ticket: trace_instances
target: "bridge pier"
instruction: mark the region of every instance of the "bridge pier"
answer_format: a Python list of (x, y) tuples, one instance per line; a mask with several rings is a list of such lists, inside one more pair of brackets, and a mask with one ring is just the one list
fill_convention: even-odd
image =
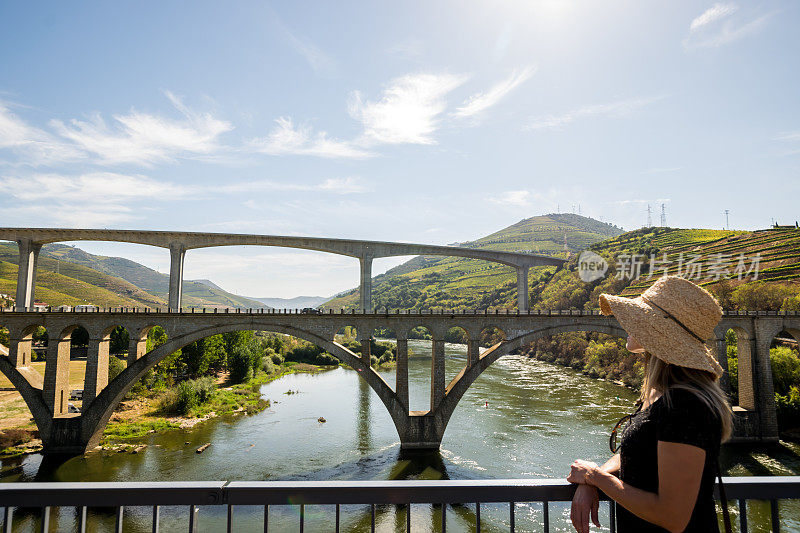
[(170, 254), (171, 258), (170, 269), (169, 292), (168, 300), (169, 310), (176, 313), (181, 307), (182, 295), (182, 285), (184, 264), (186, 248), (182, 243), (172, 243), (170, 246)]
[(467, 342), (467, 367), (471, 366), (477, 362), (479, 358), (479, 354), (480, 340), (477, 338), (470, 338)]
[(432, 342), (431, 380), (431, 397), (430, 408), (432, 413), (436, 409), (444, 397), (445, 391), (445, 341), (443, 340), (434, 338)]
[(32, 310), (35, 299), (35, 288), (36, 266), (41, 245), (34, 242), (30, 239), (17, 240), (18, 246), (18, 275), (16, 291), (15, 311), (21, 311)]
[(371, 271), (373, 257), (370, 255), (365, 255), (359, 258), (360, 264), (360, 290), (359, 294), (360, 298), (360, 308), (366, 312), (368, 312), (372, 309), (371, 296), (371, 284), (372, 280)]
[(430, 412), (428, 413), (413, 413), (408, 416), (403, 427), (398, 428), (401, 439), (401, 450), (413, 450), (428, 451), (439, 450), (446, 425), (436, 413)]
[(45, 404), (54, 418), (68, 414), (69, 390), (69, 376), (70, 348), (71, 340), (69, 334), (64, 338), (50, 338), (45, 363), (45, 372), (42, 392)]
[(752, 365), (753, 369), (753, 380), (755, 392), (755, 407), (759, 415), (759, 440), (778, 442), (779, 436), (772, 373), (770, 359), (770, 347), (773, 339), (783, 329), (783, 325), (776, 324), (777, 320), (764, 320), (753, 323), (755, 338), (750, 345), (755, 348), (752, 353), (756, 354), (755, 360)]
[(405, 407), (406, 413), (409, 409), (408, 357), (408, 342), (407, 338), (402, 338), (398, 335), (396, 342), (396, 382), (395, 391), (399, 401)]
[(32, 359), (32, 339), (30, 335), (24, 338), (9, 338), (9, 359), (13, 366), (17, 368), (30, 366)]
[(527, 313), (529, 310), (529, 300), (528, 279), (529, 267), (526, 266), (516, 267), (517, 281), (517, 287), (518, 297), (517, 299), (518, 309), (520, 313)]
[(126, 360), (128, 365), (132, 364), (134, 362), (145, 354), (147, 350), (147, 339), (146, 335), (141, 339), (137, 339), (132, 336), (130, 338), (128, 351)]
[(110, 339), (98, 339), (94, 338), (89, 340), (82, 403), (82, 412), (86, 409), (108, 383), (109, 353)]

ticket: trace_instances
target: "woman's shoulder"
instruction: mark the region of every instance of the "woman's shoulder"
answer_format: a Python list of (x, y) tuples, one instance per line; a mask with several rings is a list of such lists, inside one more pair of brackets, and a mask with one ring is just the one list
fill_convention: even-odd
[(666, 391), (653, 405), (654, 414), (678, 413), (691, 418), (702, 418), (707, 419), (710, 417), (714, 418), (715, 414), (711, 406), (708, 402), (702, 398), (702, 391), (681, 387), (672, 387)]

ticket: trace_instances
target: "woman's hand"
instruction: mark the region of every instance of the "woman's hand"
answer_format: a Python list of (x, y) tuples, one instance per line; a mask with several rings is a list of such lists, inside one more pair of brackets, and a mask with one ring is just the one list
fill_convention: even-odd
[(581, 484), (577, 488), (573, 497), (571, 507), (571, 520), (574, 527), (578, 533), (589, 533), (590, 529), (589, 519), (598, 527), (600, 527), (598, 514), (599, 504), (599, 496), (598, 489), (589, 485)]
[(571, 468), (571, 472), (567, 478), (567, 481), (571, 483), (582, 484), (589, 484), (588, 479), (598, 470), (598, 466), (595, 462), (580, 460), (573, 461)]

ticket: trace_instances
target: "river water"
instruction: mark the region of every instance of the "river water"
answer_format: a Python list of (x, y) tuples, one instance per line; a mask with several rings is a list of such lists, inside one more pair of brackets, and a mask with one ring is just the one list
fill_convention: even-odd
[[(449, 423), (439, 452), (410, 458), (401, 457), (397, 433), (383, 404), (356, 372), (339, 368), (314, 374), (292, 374), (262, 387), (262, 394), (272, 402), (270, 408), (253, 416), (230, 416), (207, 421), (190, 430), (175, 430), (141, 439), (148, 447), (140, 454), (100, 452), (54, 464), (37, 454), (0, 461), (0, 481), (310, 480), (366, 480), (430, 478), (469, 479), (510, 478), (565, 478), (573, 458), (583, 458), (602, 463), (608, 456), (608, 433), (617, 420), (632, 409), (635, 393), (612, 383), (590, 379), (572, 370), (514, 355), (503, 357), (487, 369), (464, 396)], [(757, 450), (727, 447), (721, 462), (729, 475), (793, 475), (800, 472), (800, 456), (796, 445), (785, 444)], [(430, 391), (430, 341), (409, 341), (410, 409), (427, 409)], [(416, 504), (412, 510), (412, 531), (439, 531), (441, 508)], [(447, 531), (472, 531), (475, 525), (475, 505), (447, 507)], [(279, 505), (270, 509), (270, 531), (298, 531), (298, 507)], [(501, 531), (508, 528), (509, 505), (481, 506), (481, 523), (484, 531)], [(342, 531), (369, 531), (370, 507), (350, 506), (342, 508)], [(541, 531), (542, 504), (516, 505), (517, 531)], [(234, 508), (235, 531), (263, 531), (263, 510), (249, 507)], [(405, 523), (405, 509), (380, 505), (377, 510), (377, 531), (401, 531)], [(305, 517), (306, 531), (330, 531), (333, 507), (308, 506)], [(199, 518), (200, 531), (223, 531), (227, 510), (222, 507), (202, 507)], [(188, 520), (187, 508), (163, 508), (161, 514), (161, 531), (185, 531)], [(150, 531), (150, 509), (125, 508), (125, 531)], [(550, 504), (551, 531), (572, 531), (567, 504)], [(463, 345), (446, 345), (448, 380), (466, 363), (466, 351)], [(94, 508), (87, 531), (109, 531), (114, 519), (111, 509)], [(748, 512), (752, 531), (767, 531), (768, 507), (752, 501)], [(38, 511), (17, 510), (14, 531), (38, 531)], [(53, 531), (71, 531), (77, 518), (72, 508), (53, 511)], [(781, 506), (781, 517), (788, 530), (800, 532), (800, 507), (792, 502)], [(607, 526), (608, 514), (605, 505), (601, 506), (601, 522)], [(213, 443), (203, 454), (194, 451), (205, 442)], [(395, 384), (393, 371), (383, 374), (389, 385)]]

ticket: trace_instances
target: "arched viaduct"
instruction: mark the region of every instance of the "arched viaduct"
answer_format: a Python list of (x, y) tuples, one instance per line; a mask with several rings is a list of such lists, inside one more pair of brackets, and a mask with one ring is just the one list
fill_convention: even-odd
[(297, 248), (343, 255), (358, 259), (360, 263), (360, 309), (371, 310), (372, 261), (376, 258), (411, 255), (439, 255), (471, 258), (504, 264), (516, 269), (518, 294), (518, 308), (524, 312), (528, 310), (528, 274), (531, 266), (562, 266), (565, 260), (548, 256), (448, 246), (361, 240), (262, 235), (158, 231), (89, 229), (37, 228), (0, 228), (0, 240), (17, 242), (19, 250), (19, 265), (16, 298), (16, 311), (30, 310), (34, 302), (36, 263), (41, 246), (49, 243), (79, 241), (105, 241), (140, 244), (169, 249), (171, 256), (168, 307), (172, 312), (181, 310), (183, 271), (186, 252), (191, 249), (228, 246), (263, 246)]
[[(614, 318), (590, 312), (563, 312), (490, 314), (483, 312), (423, 313), (336, 313), (320, 314), (245, 312), (226, 313), (142, 312), (135, 310), (101, 310), (97, 312), (24, 312), (8, 311), (0, 313), (0, 324), (10, 330), (9, 356), (0, 355), (0, 371), (9, 378), (22, 395), (33, 414), (48, 453), (81, 453), (96, 445), (113, 410), (139, 377), (169, 354), (191, 342), (215, 334), (237, 330), (261, 330), (289, 334), (315, 343), (354, 369), (379, 396), (394, 421), (403, 449), (434, 449), (439, 447), (448, 422), (462, 397), (481, 373), (499, 358), (541, 337), (568, 331), (590, 331), (619, 336), (626, 336)], [(800, 339), (800, 315), (759, 313), (725, 314), (708, 345), (715, 347), (727, 377), (725, 331), (736, 330), (739, 347), (739, 405), (736, 409), (736, 439), (741, 440), (773, 441), (778, 439), (769, 355), (770, 344), (777, 334), (786, 330)], [(408, 411), (408, 332), (419, 325), (426, 327), (432, 335), (431, 382), (430, 408), (426, 411)], [(79, 325), (87, 330), (90, 338), (82, 413), (67, 414), (69, 346), (71, 332)], [(370, 366), (369, 338), (376, 328), (390, 329), (397, 334), (396, 386), (392, 389)], [(468, 356), (464, 367), (449, 384), (445, 383), (444, 337), (451, 327), (462, 327), (468, 337)], [(127, 368), (110, 383), (106, 383), (111, 331), (119, 325), (127, 329), (131, 339)], [(44, 377), (30, 366), (32, 333), (40, 325), (50, 334)], [(333, 339), (344, 326), (355, 326), (364, 347), (363, 354), (353, 353)], [(478, 340), (482, 331), (492, 326), (503, 330), (506, 339), (480, 354)], [(167, 343), (146, 353), (146, 333), (155, 325), (163, 327), (169, 339)]]

